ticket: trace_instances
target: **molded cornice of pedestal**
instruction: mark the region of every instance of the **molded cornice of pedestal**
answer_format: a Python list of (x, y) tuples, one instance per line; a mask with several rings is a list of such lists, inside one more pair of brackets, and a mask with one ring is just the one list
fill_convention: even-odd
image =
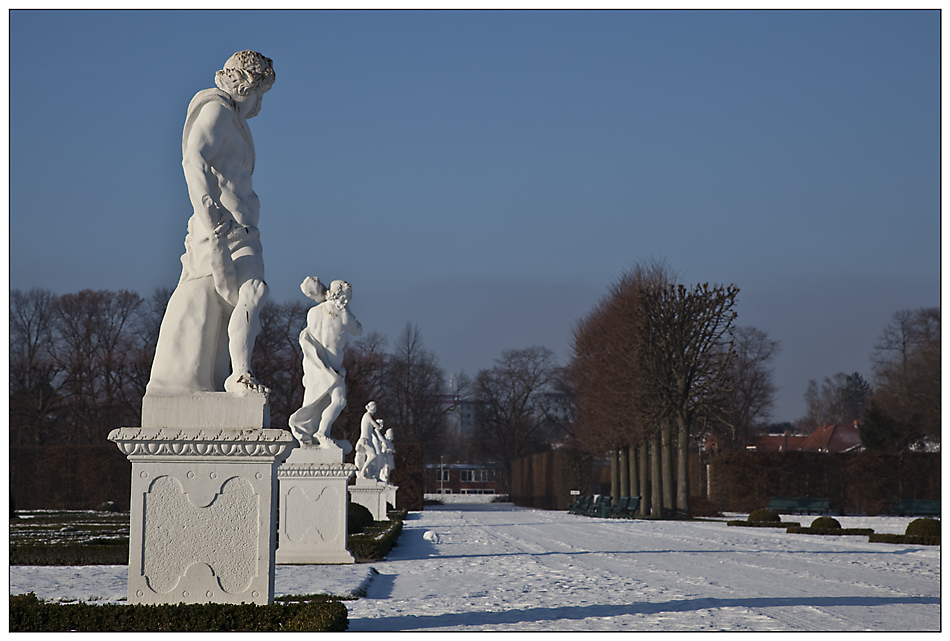
[(297, 464), (284, 462), (277, 470), (277, 475), (279, 479), (299, 478), (341, 478), (348, 479), (354, 475), (357, 469), (355, 465), (346, 463), (340, 464)]
[(119, 449), (130, 458), (135, 456), (210, 457), (261, 457), (276, 459), (285, 457), (295, 445), (296, 441), (288, 431), (275, 429), (209, 429), (187, 428), (176, 429), (158, 428), (126, 427), (113, 430), (109, 435), (108, 440), (115, 442)]

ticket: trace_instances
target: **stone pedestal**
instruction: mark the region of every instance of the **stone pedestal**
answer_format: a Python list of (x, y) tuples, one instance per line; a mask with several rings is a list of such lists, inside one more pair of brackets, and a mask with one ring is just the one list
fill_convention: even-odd
[[(109, 437), (132, 462), (129, 581), (127, 601), (131, 604), (186, 603), (242, 603), (268, 604), (273, 601), (277, 467), (296, 443), (288, 431), (265, 429), (212, 429), (205, 427), (151, 427), (114, 429)], [(222, 393), (210, 402), (228, 409), (227, 416), (237, 416), (238, 424), (260, 423), (260, 418), (241, 417), (241, 412), (226, 402), (233, 396)], [(167, 408), (163, 421), (188, 423), (187, 413), (180, 408)], [(259, 402), (238, 398), (239, 404), (257, 406), (250, 412), (260, 412)]]
[(347, 534), (347, 483), (356, 471), (356, 465), (343, 463), (344, 454), (341, 448), (325, 445), (321, 447), (309, 446), (295, 449), (277, 471), (279, 483), (279, 520), (276, 562), (280, 564), (335, 564), (354, 563), (355, 559), (346, 548)]
[(386, 501), (390, 500), (395, 507), (395, 490), (399, 488), (375, 480), (357, 477), (355, 485), (349, 486), (350, 497), (353, 502), (364, 506), (372, 513), (375, 520), (380, 521), (388, 521)]

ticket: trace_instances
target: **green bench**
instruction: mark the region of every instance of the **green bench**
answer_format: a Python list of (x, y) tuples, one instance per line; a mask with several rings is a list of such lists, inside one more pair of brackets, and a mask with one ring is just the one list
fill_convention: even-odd
[(585, 513), (588, 516), (594, 516), (604, 518), (608, 516), (611, 508), (612, 500), (610, 496), (601, 495), (596, 497), (587, 509)]
[(619, 500), (618, 505), (612, 508), (609, 516), (612, 518), (634, 518), (639, 508), (641, 497), (639, 496), (633, 496), (631, 497), (621, 497)]
[(584, 514), (593, 498), (591, 495), (580, 495), (573, 502), (568, 511), (572, 514)]
[(936, 516), (940, 515), (940, 500), (917, 500), (901, 499), (898, 503), (897, 510), (897, 514), (901, 516), (907, 515)]
[(815, 498), (804, 498), (770, 497), (768, 505), (768, 509), (777, 511), (780, 513), (796, 513), (801, 514), (824, 513), (829, 511), (829, 499), (825, 498), (813, 499)]

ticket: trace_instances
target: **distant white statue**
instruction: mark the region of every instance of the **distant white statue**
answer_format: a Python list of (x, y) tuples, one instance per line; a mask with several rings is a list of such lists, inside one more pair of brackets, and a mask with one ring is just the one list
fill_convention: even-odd
[(289, 424), (293, 435), (304, 446), (340, 446), (346, 454), (353, 450), (347, 440), (333, 440), (330, 436), (330, 428), (346, 404), (345, 391), (345, 370), (343, 366), (344, 351), (349, 335), (358, 336), (362, 333), (361, 325), (347, 307), (353, 290), (346, 281), (333, 280), (328, 290), (316, 277), (307, 277), (300, 286), (303, 293), (318, 303), (308, 311), (306, 328), (300, 332), (299, 340), (303, 353), (303, 374), (304, 398), (302, 407), (289, 417)]
[(388, 484), (391, 473), (394, 468), (394, 446), (393, 442), (394, 434), (391, 428), (382, 433), (382, 420), (378, 421), (380, 428), (380, 437), (382, 450), (379, 476), (379, 480)]
[(379, 422), (373, 416), (377, 410), (375, 401), (370, 401), (365, 407), (366, 411), (361, 420), (361, 426), (360, 437), (357, 442), (354, 462), (357, 467), (357, 477), (365, 479), (377, 479), (379, 466), (379, 451), (376, 444), (376, 433)]
[(249, 362), (260, 327), (258, 313), (267, 294), (259, 229), (260, 202), (251, 185), (256, 153), (247, 120), (259, 114), (263, 96), (276, 81), (272, 60), (252, 51), (240, 51), (229, 58), (214, 80), (217, 87), (200, 91), (190, 102), (182, 135), (182, 165), (193, 210), (188, 223), (180, 280), (170, 299), (161, 326), (147, 392), (179, 394), (204, 391), (225, 391), (233, 393), (268, 392), (255, 379)]

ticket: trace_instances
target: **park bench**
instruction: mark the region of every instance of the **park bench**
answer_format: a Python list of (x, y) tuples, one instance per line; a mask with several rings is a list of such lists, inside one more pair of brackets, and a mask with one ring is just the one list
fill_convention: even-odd
[(625, 510), (621, 515), (622, 517), (627, 518), (634, 518), (639, 509), (641, 498), (640, 496), (630, 496)]
[(623, 515), (625, 512), (630, 499), (630, 497), (621, 497), (618, 501), (617, 505), (612, 507), (609, 513), (609, 518), (623, 518)]
[(610, 496), (601, 495), (596, 497), (589, 507), (587, 509), (585, 513), (588, 516), (606, 517), (609, 513), (612, 500)]
[(573, 514), (584, 514), (593, 497), (589, 495), (581, 495), (576, 498), (569, 509), (569, 512)]
[(940, 515), (940, 500), (917, 500), (901, 499), (898, 503), (897, 510), (897, 514), (901, 516), (907, 515), (936, 516)]
[(639, 507), (641, 496), (633, 496), (631, 497), (621, 497), (617, 506), (615, 506), (611, 509), (609, 517), (613, 518), (634, 518)]
[(829, 511), (829, 499), (825, 498), (816, 499), (812, 498), (802, 498), (770, 497), (768, 505), (768, 509), (777, 511), (780, 513), (797, 513), (802, 514), (823, 513)]

